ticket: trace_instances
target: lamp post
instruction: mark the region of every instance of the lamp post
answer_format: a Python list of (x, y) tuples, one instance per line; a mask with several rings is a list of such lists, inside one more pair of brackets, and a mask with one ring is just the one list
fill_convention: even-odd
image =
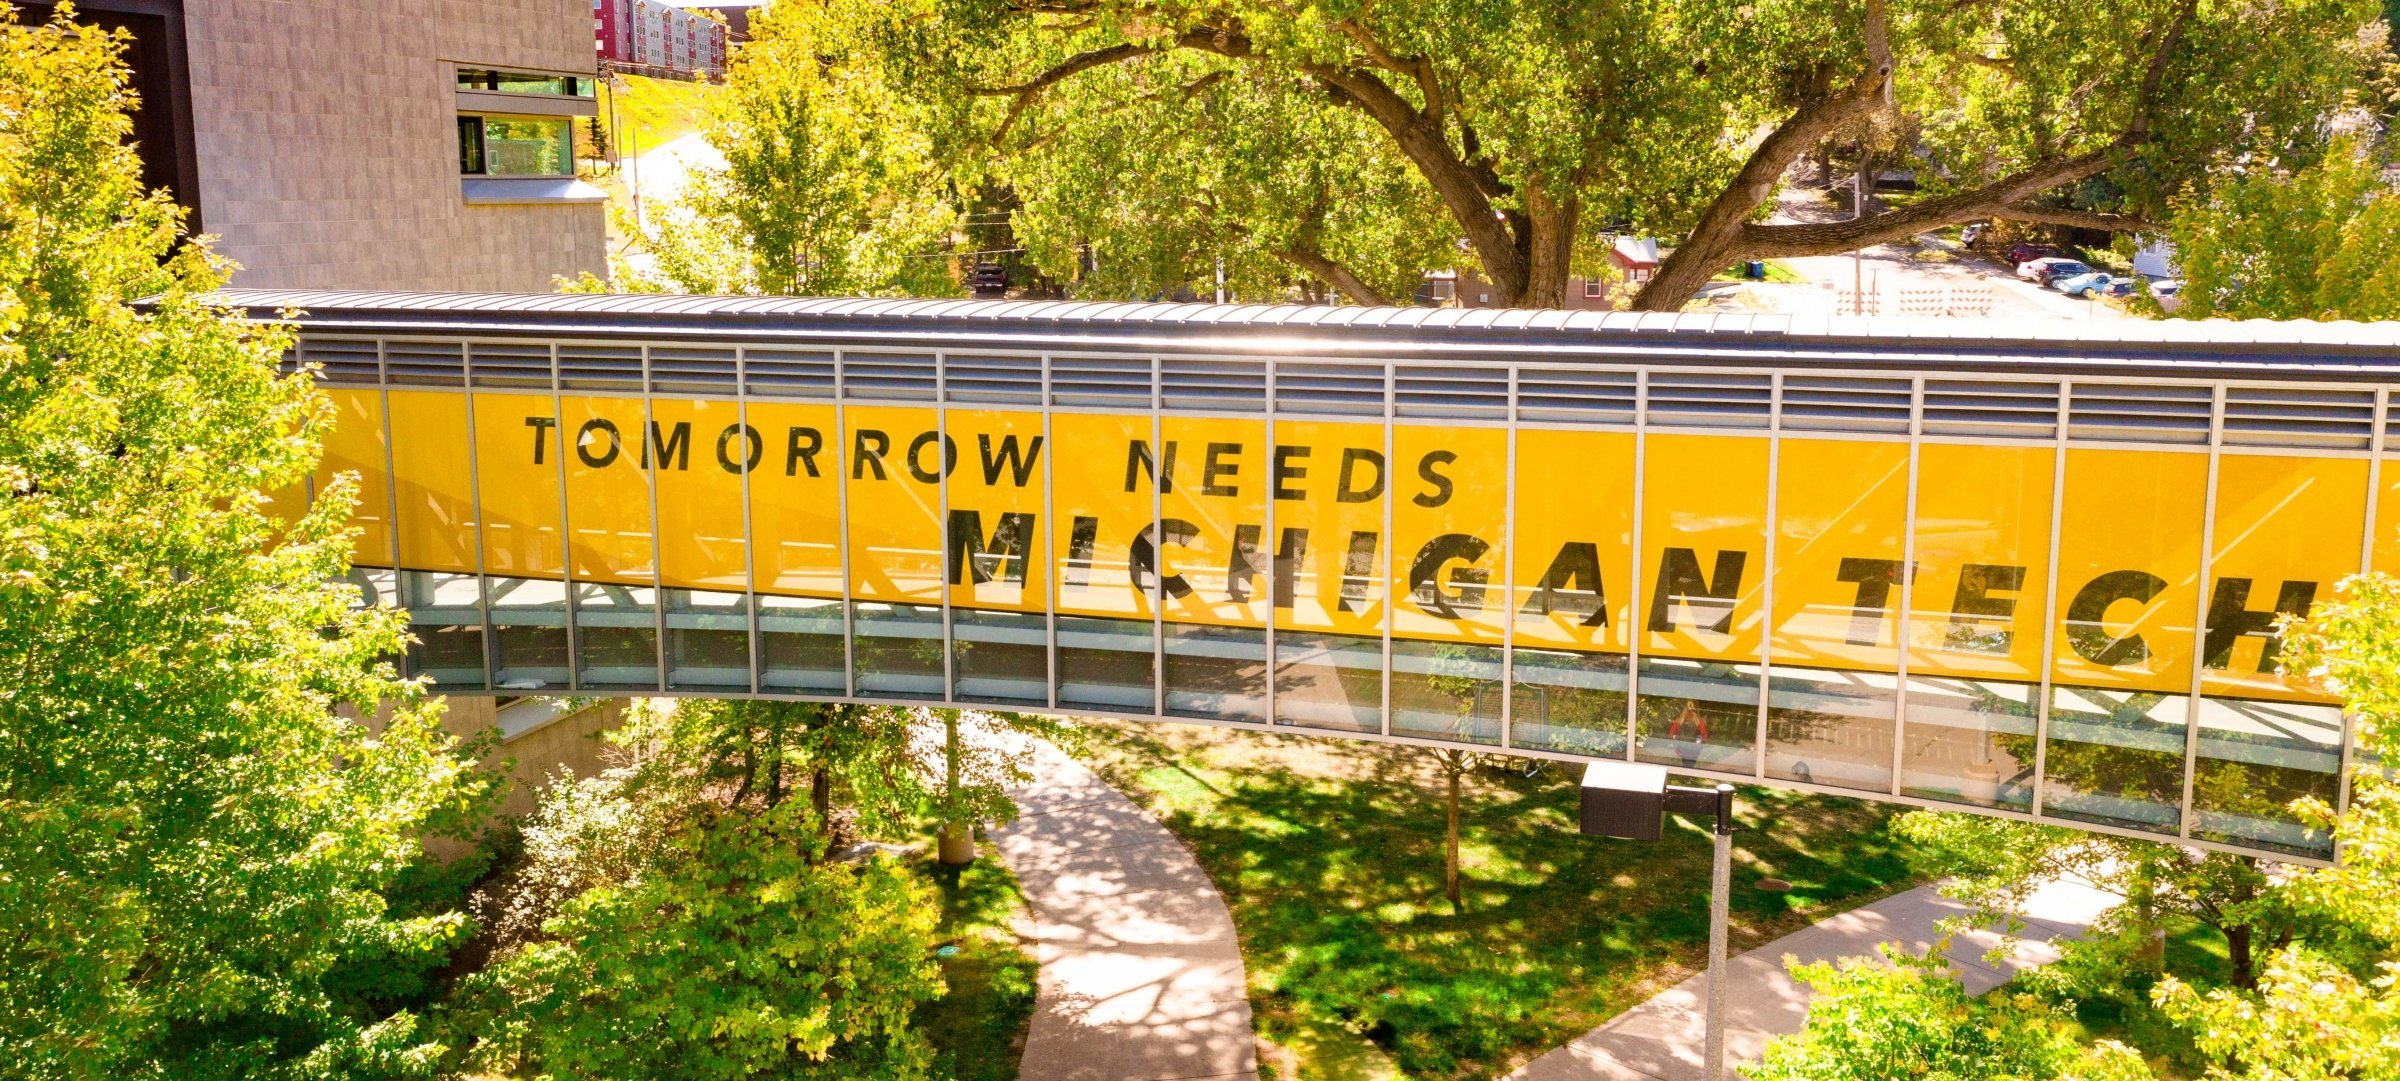
[(1704, 1043), (1704, 1081), (1723, 1081), (1725, 1064), (1725, 1007), (1733, 786), (1721, 783), (1711, 788), (1668, 785), (1666, 767), (1617, 761), (1593, 761), (1588, 766), (1581, 785), (1580, 832), (1589, 835), (1651, 841), (1660, 839), (1664, 814), (1709, 814), (1714, 820), (1714, 849), (1711, 879), (1708, 1002)]

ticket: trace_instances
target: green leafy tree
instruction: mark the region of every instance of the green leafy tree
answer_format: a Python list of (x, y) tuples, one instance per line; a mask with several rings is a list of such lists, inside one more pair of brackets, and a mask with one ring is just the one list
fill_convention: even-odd
[(957, 216), (951, 191), (930, 160), (931, 146), (911, 111), (894, 93), (878, 60), (854, 35), (873, 26), (825, 18), (822, 0), (791, 0), (754, 13), (750, 41), (734, 54), (705, 136), (727, 159), (723, 168), (696, 171), (680, 202), (655, 209), (639, 231), (650, 262), (620, 261), (614, 272), (623, 290), (786, 295), (951, 295), (958, 292), (946, 252)]
[[(164, 194), (141, 190), (122, 38), (72, 25), (60, 19), (38, 27), (0, 20), (0, 672), (0, 1016), (0, 1074), (42, 1078), (343, 1076), (407, 1073), (430, 1053), (407, 1006), (467, 930), (463, 913), (437, 903), (394, 905), (425, 867), (423, 835), (454, 828), (481, 809), (489, 787), (438, 726), (436, 712), (378, 661), (402, 643), (398, 613), (354, 607), (358, 593), (342, 585), (355, 478), (338, 478), (298, 520), (278, 520), (261, 493), (301, 483), (313, 467), (331, 410), (307, 376), (277, 374), (290, 336), (208, 302), (229, 268), (180, 235), (181, 214)], [(377, 731), (336, 714), (341, 703), (389, 714)]]
[(2176, 315), (2185, 318), (2238, 318), (2379, 320), (2400, 318), (2400, 196), (2385, 177), (2383, 159), (2357, 140), (2346, 140), (2324, 156), (2297, 169), (2263, 166), (2183, 202), (2169, 229), (2186, 281)]
[[(1242, 250), (1265, 259), (1318, 220), (1312, 186), (1334, 201), (1385, 199), (1341, 249), (1368, 268), (1398, 266), (1456, 240), (1504, 305), (1559, 305), (1570, 273), (1596, 260), (1598, 235), (1609, 226), (1684, 238), (1634, 306), (1679, 309), (1712, 275), (1739, 259), (1838, 253), (1989, 215), (2116, 225), (2157, 213), (2235, 156), (2308, 152), (2362, 64), (2335, 62), (2377, 13), (2372, 0), (2233, 5), (2184, 0), (2108, 0), (2064, 6), (2039, 0), (1651, 0), (1600, 6), (1509, 0), (1434, 0), (1422, 3), (1238, 0), (1164, 6), (1141, 0), (905, 0), (896, 4), (827, 1), (825, 11), (872, 30), (895, 84), (921, 103), (943, 160), (956, 169), (1044, 179), (1058, 205), (1146, 207), (1140, 224), (1175, 236), (1084, 235), (1103, 263), (1118, 243), (1146, 252)], [(1833, 134), (1889, 114), (1918, 135), (1929, 154), (1913, 161), (1927, 197), (1853, 222), (1765, 223), (1784, 172)], [(2060, 192), (2103, 175), (2120, 198), (2115, 216), (2058, 209)]]
[(2108, 1042), (2088, 1050), (2079, 1043), (2068, 1011), (2033, 996), (2000, 990), (1978, 1000), (1950, 976), (1938, 950), (1923, 957), (1886, 945), (1881, 959), (1847, 959), (1837, 964), (1792, 965), (1793, 974), (1812, 988), (1807, 1021), (1799, 1033), (1770, 1040), (1759, 1063), (1742, 1071), (1752, 1081), (2139, 1081), (2152, 1076), (2136, 1052)]

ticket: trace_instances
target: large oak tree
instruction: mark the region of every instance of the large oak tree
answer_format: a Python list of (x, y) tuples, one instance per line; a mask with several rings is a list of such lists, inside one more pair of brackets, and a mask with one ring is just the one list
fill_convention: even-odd
[[(1635, 306), (1677, 309), (1714, 273), (1738, 259), (1837, 253), (1984, 216), (2108, 225), (2155, 216), (2230, 160), (2310, 157), (2359, 62), (2347, 54), (2377, 12), (2372, 0), (1614, 0), (1573, 4), (1544, 0), (1212, 0), (910, 0), (876, 7), (882, 55), (917, 97), (942, 149), (967, 180), (1007, 182), (1045, 216), (1029, 222), (1037, 253), (1071, 225), (1102, 261), (1122, 248), (1138, 263), (1173, 251), (1270, 260), (1366, 301), (1387, 296), (1415, 261), (1456, 241), (1507, 305), (1556, 305), (1576, 265), (1594, 260), (1602, 228), (1656, 233), (1680, 244)], [(1830, 138), (1876, 118), (1906, 118), (1919, 135), (1921, 199), (1859, 220), (1801, 224), (1764, 221), (1785, 170)], [(2114, 215), (2067, 208), (2065, 191), (2098, 179)]]

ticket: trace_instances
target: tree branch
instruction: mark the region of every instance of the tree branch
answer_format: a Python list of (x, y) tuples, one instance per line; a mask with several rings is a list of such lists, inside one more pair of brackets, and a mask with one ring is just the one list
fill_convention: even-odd
[(1359, 304), (1370, 306), (1387, 306), (1392, 302), (1379, 290), (1368, 284), (1348, 268), (1315, 248), (1295, 242), (1273, 252), (1276, 257), (1326, 282)]
[(989, 140), (996, 147), (1020, 116), (1045, 89), (1085, 71), (1156, 52), (1156, 48), (1127, 43), (1084, 52), (1069, 58), (1023, 83), (997, 87), (969, 87), (969, 93), (980, 96), (1015, 96), (1010, 109)]
[(1744, 223), (1735, 249), (1748, 258), (1775, 258), (1834, 254), (1904, 239), (1928, 229), (1978, 217), (2001, 216), (2025, 199), (2055, 187), (2105, 171), (2121, 160), (2129, 145), (2121, 139), (2107, 147), (2068, 158), (2042, 163), (1980, 188), (1926, 199), (1901, 209), (1862, 219), (1823, 223), (1768, 224)]
[(1992, 211), (1990, 217), (2024, 222), (2119, 232), (2142, 232), (2156, 230), (2156, 223), (2137, 216), (2018, 204)]

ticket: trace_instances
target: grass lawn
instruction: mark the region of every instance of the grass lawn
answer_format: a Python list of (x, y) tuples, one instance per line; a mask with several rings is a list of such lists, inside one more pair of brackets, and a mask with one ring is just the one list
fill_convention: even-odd
[[(1462, 807), (1463, 911), (1452, 911), (1442, 892), (1443, 804), (1429, 752), (1363, 743), (1200, 727), (1092, 722), (1085, 758), (1187, 840), (1226, 897), (1240, 932), (1258, 1031), (1280, 1047), (1337, 1024), (1382, 1046), (1408, 1078), (1495, 1077), (1679, 981), (1705, 964), (1710, 843), (1704, 824), (1677, 821), (1657, 844), (1585, 838), (1575, 832), (1578, 771), (1556, 767), (1529, 781), (1514, 770), (1481, 769), (1467, 778)], [(1920, 881), (1910, 850), (1886, 828), (1900, 808), (1838, 798), (1747, 788), (1739, 796), (1732, 913), (1736, 953)], [(1767, 876), (1790, 881), (1789, 892), (1763, 892), (1754, 885)]]
[(1016, 880), (996, 858), (987, 857), (961, 868), (939, 866), (929, 856), (919, 859), (917, 869), (939, 889), (944, 903), (938, 935), (943, 947), (956, 952), (939, 960), (948, 993), (918, 1009), (916, 1020), (936, 1048), (935, 1076), (964, 1081), (1011, 1081), (1017, 1077), (1024, 1036), (1032, 1014), (1036, 989), (1036, 961), (1021, 945), (1010, 922), (1025, 906)]
[[(2141, 1052), (2160, 1081), (2195, 1081), (2205, 1075), (2210, 1061), (2200, 1054), (2189, 1035), (2149, 1004), (2150, 977), (2128, 979), (2118, 994), (2082, 996), (2075, 1003), (2076, 1018), (2086, 1043), (2102, 1039), (2116, 1039)], [(2228, 985), (2232, 969), (2223, 934), (2195, 920), (2170, 924), (2165, 946), (2165, 969), (2203, 992)]]
[[(1795, 284), (1805, 284), (1806, 279), (1783, 262), (1769, 259), (1766, 263), (1764, 281), (1770, 283)], [(1752, 280), (1742, 275), (1743, 267), (1738, 264), (1716, 275), (1713, 280), (1735, 282)]]

